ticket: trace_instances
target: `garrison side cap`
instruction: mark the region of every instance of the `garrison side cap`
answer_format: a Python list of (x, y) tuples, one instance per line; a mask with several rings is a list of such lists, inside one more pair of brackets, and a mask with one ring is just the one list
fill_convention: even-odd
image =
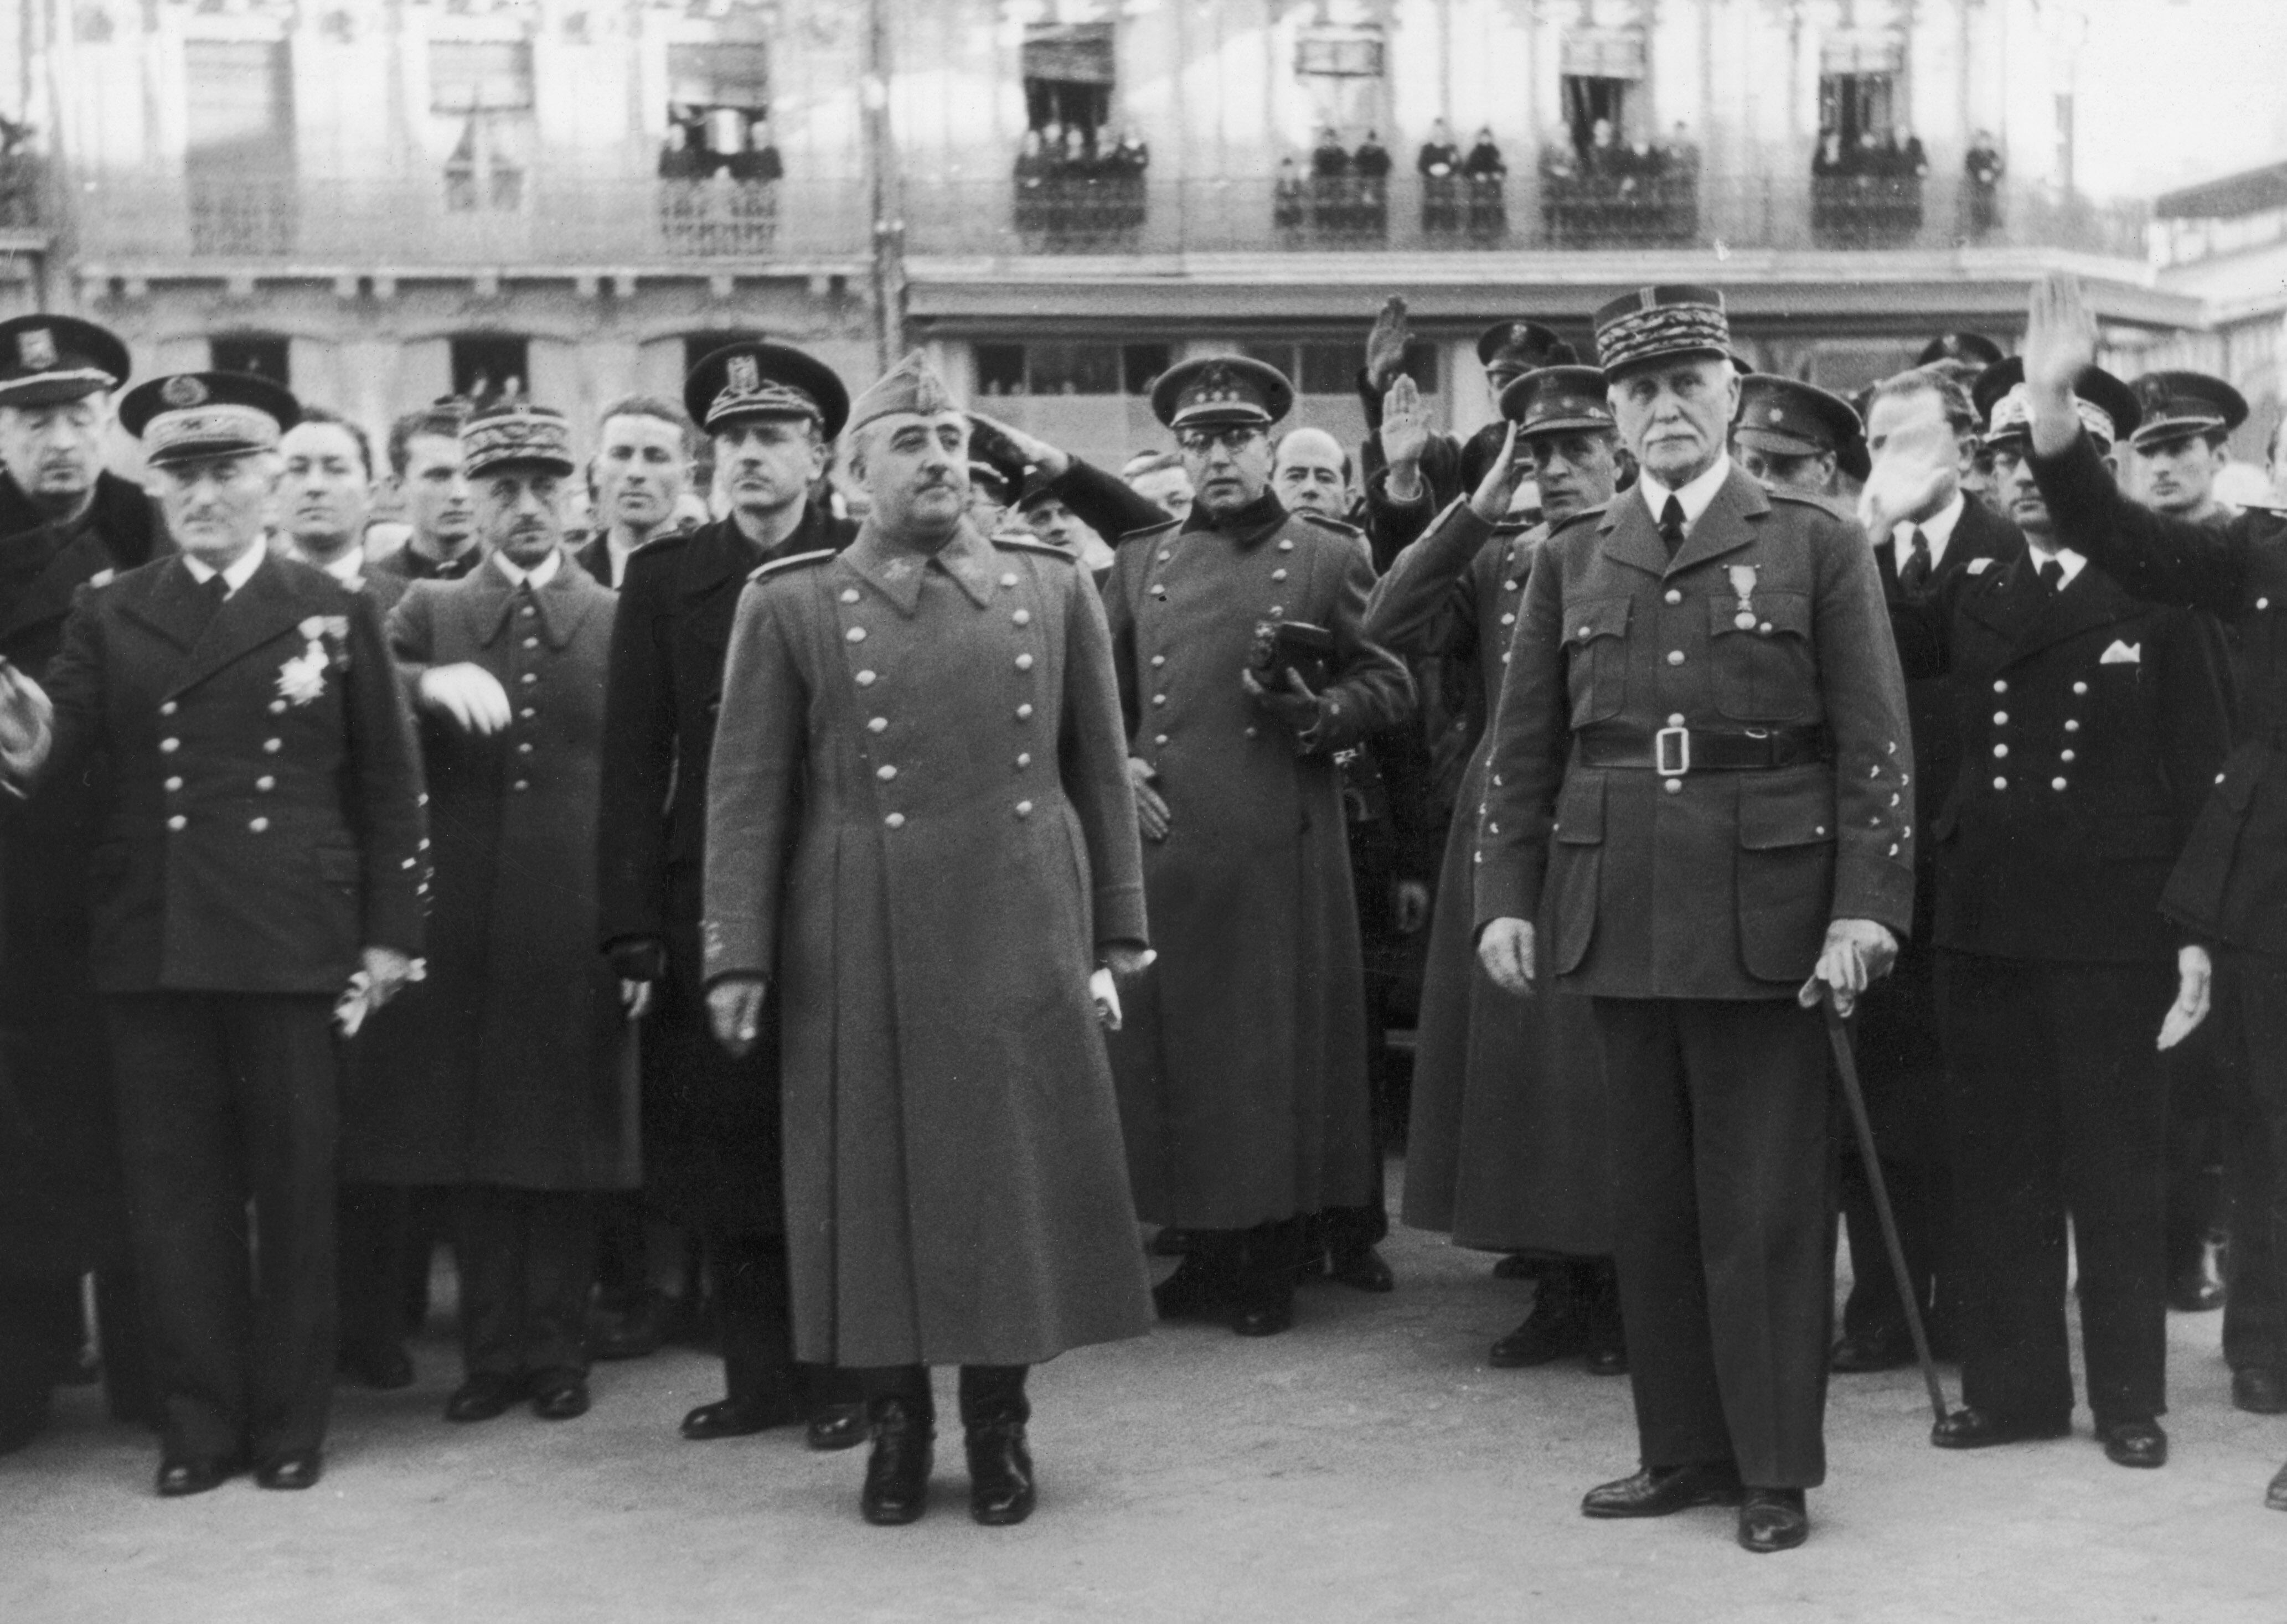
[(1193, 428), (1244, 426), (1267, 429), (1285, 418), (1292, 408), (1294, 390), (1287, 379), (1273, 367), (1245, 356), (1225, 355), (1197, 359), (1171, 367), (1153, 385), (1150, 400), (1156, 418), (1173, 431)]
[(850, 407), (846, 427), (853, 430), (882, 417), (907, 414), (931, 415), (961, 409), (944, 380), (921, 351), (913, 351), (860, 393)]
[(758, 340), (728, 344), (702, 356), (687, 375), (683, 392), (684, 406), (692, 421), (710, 435), (741, 419), (807, 419), (818, 422), (822, 438), (831, 441), (840, 434), (850, 414), (850, 395), (839, 377), (820, 360), (793, 346)]
[(2142, 414), (2131, 442), (2140, 450), (2194, 435), (2231, 432), (2246, 421), (2250, 408), (2243, 396), (2228, 382), (2212, 375), (2184, 370), (2168, 370), (2143, 374), (2130, 384)]
[(29, 406), (58, 404), (96, 393), (107, 393), (123, 385), (132, 368), (126, 344), (107, 328), (75, 317), (33, 313), (0, 322), (0, 405)]
[(1848, 400), (1808, 382), (1760, 372), (1742, 379), (1740, 408), (1734, 421), (1734, 438), (1752, 448), (1781, 455), (1796, 456), (1833, 453), (1840, 459), (1848, 445), (1863, 438), (1864, 426), (1859, 415)]
[(117, 414), (123, 429), (140, 439), (146, 465), (162, 466), (275, 449), (284, 431), (299, 421), (300, 406), (289, 390), (264, 378), (244, 374), (209, 371), (170, 374), (150, 379), (128, 392), (120, 402)]

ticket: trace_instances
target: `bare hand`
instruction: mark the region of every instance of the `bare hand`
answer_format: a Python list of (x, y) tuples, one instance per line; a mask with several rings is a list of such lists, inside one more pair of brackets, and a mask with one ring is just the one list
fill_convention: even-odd
[(1402, 879), (1396, 882), (1393, 888), (1393, 923), (1397, 934), (1407, 935), (1416, 934), (1427, 925), (1430, 914), (1431, 895), (1428, 886), (1420, 880)]
[(1928, 426), (1936, 432), (1919, 432), (1914, 441), (1889, 440), (1872, 469), (1859, 501), (1859, 517), (1870, 542), (1878, 544), (1890, 537), (1898, 524), (1931, 512), (1943, 502), (1949, 484), (1958, 478), (1956, 445), (1948, 425), (1942, 419)]
[(1471, 509), (1484, 522), (1494, 524), (1507, 516), (1526, 471), (1526, 462), (1518, 457), (1518, 424), (1510, 422), (1500, 452), (1485, 474), (1470, 500)]
[(1479, 962), (1495, 986), (1515, 997), (1532, 994), (1537, 974), (1535, 926), (1526, 919), (1504, 917), (1491, 921), (1481, 934), (1477, 945)]
[(654, 1000), (654, 983), (649, 981), (621, 978), (619, 983), (620, 992), (627, 1021), (631, 1022), (641, 1021), (653, 1006)]
[(1816, 967), (1797, 995), (1803, 1008), (1815, 1008), (1819, 1001), (1821, 985), (1832, 988), (1838, 1013), (1847, 1016), (1852, 1012), (1858, 997), (1893, 966), (1898, 952), (1897, 940), (1887, 927), (1871, 919), (1839, 918), (1830, 922)]
[(1113, 972), (1108, 967), (1099, 967), (1091, 974), (1089, 983), (1091, 998), (1099, 1023), (1105, 1030), (1120, 1030), (1123, 1021), (1123, 1013)]
[(2212, 966), (2206, 948), (2190, 944), (2179, 950), (2180, 989), (2176, 1000), (2164, 1017), (2156, 1046), (2164, 1052), (2178, 1045), (2202, 1024), (2211, 1010)]
[(481, 736), (495, 734), (509, 726), (512, 711), (505, 690), (491, 673), (471, 662), (428, 667), (418, 680), (418, 694), (423, 705), (448, 718), (463, 731)]
[(1308, 733), (1318, 724), (1321, 712), (1318, 697), (1292, 666), (1284, 669), (1282, 685), (1276, 689), (1264, 686), (1251, 670), (1242, 670), (1242, 683), (1259, 706), (1274, 715), (1298, 735)]
[(413, 964), (408, 956), (389, 947), (368, 946), (361, 950), (361, 965), (367, 979), (365, 998), (368, 1010), (377, 1010), (388, 1003), (413, 975)]
[(1136, 800), (1140, 828), (1144, 838), (1157, 842), (1165, 839), (1171, 823), (1171, 816), (1167, 803), (1159, 792), (1155, 782), (1156, 775), (1148, 762), (1131, 757), (1128, 762), (1129, 776)]
[(2022, 357), (2029, 401), (2033, 413), (2032, 438), (2035, 452), (2053, 455), (2066, 450), (2080, 435), (2081, 428), (2072, 393), (2082, 372), (2096, 361), (2099, 329), (2085, 302), (2077, 279), (2067, 273), (2051, 273), (2034, 286), (2030, 298), (2028, 328)]
[(989, 415), (971, 410), (967, 414), (972, 424), (980, 426), (1006, 442), (1019, 461), (1040, 469), (1045, 477), (1057, 477), (1068, 469), (1072, 461), (1069, 453), (1037, 437)]
[(734, 1058), (742, 1058), (754, 1048), (758, 1034), (767, 981), (761, 976), (726, 976), (709, 988), (707, 994), (710, 1027), (718, 1044)]
[(1389, 494), (1396, 501), (1410, 502), (1419, 498), (1419, 465), (1426, 452), (1430, 432), (1428, 412), (1422, 403), (1419, 388), (1411, 377), (1401, 374), (1385, 392), (1379, 439), (1389, 470)]
[(52, 744), (52, 704), (39, 684), (20, 668), (0, 658), (0, 776), (20, 780), (36, 770), (46, 756)]
[(1405, 300), (1394, 295), (1386, 299), (1370, 331), (1365, 346), (1365, 371), (1369, 387), (1385, 390), (1402, 367), (1410, 339)]

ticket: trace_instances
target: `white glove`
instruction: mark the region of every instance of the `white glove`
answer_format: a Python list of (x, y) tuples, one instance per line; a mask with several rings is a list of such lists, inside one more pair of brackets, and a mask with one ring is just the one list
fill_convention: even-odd
[(488, 737), (508, 727), (512, 713), (508, 695), (497, 679), (479, 666), (466, 662), (427, 668), (419, 679), (418, 690), (423, 705), (450, 718), (463, 731)]

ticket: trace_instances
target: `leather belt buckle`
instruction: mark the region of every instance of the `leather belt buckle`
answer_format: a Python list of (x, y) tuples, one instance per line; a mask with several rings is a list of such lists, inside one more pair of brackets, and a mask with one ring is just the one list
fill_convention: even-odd
[(1655, 769), (1660, 775), (1672, 777), (1688, 774), (1691, 768), (1690, 731), (1685, 727), (1668, 727), (1658, 729), (1654, 736)]

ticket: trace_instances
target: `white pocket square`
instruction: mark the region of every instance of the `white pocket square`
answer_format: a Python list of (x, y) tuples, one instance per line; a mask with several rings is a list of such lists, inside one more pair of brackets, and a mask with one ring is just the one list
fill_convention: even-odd
[(2129, 644), (2117, 639), (2104, 651), (2100, 658), (2100, 665), (2141, 664), (2141, 644)]

